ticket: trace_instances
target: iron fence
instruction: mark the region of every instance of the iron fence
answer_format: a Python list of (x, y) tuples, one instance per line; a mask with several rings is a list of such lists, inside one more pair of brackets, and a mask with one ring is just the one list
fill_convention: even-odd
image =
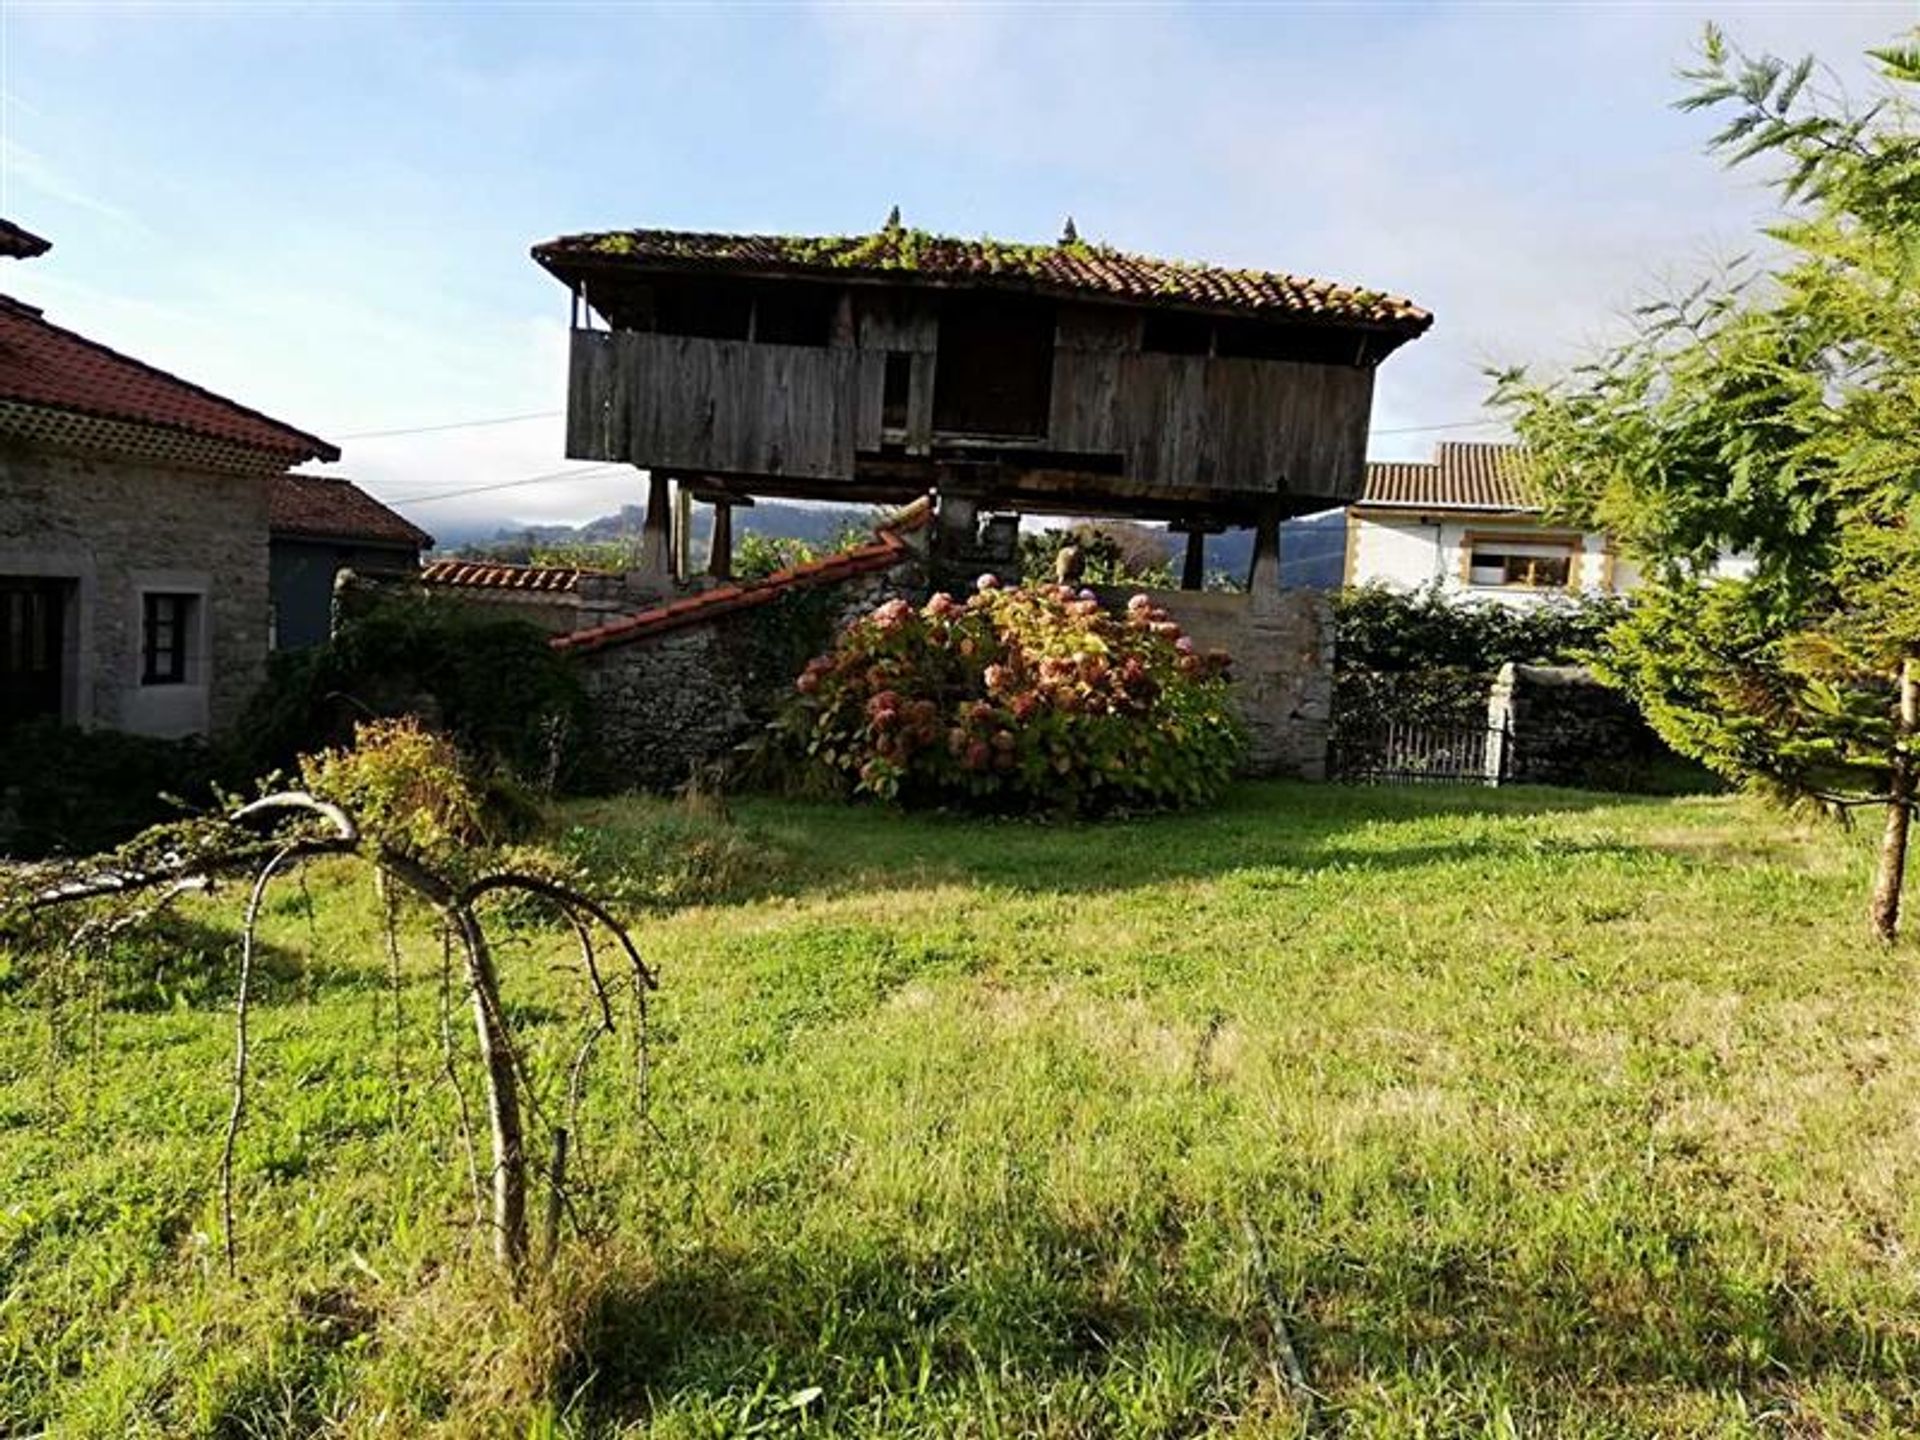
[(1363, 783), (1474, 783), (1498, 786), (1506, 777), (1509, 747), (1507, 732), (1478, 722), (1463, 724), (1421, 724), (1390, 722), (1382, 725), (1336, 734), (1329, 765), (1335, 779)]

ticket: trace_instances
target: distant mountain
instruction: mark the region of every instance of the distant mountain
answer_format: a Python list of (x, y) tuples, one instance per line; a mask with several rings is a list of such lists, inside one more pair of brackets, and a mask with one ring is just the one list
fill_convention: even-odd
[[(615, 544), (638, 537), (644, 522), (645, 506), (630, 504), (615, 512), (578, 525), (548, 524), (497, 527), (490, 536), (470, 533), (442, 546), (501, 559), (523, 558), (532, 547)], [(883, 512), (875, 507), (762, 500), (734, 511), (735, 537), (748, 533), (801, 540), (820, 548), (852, 529), (869, 529)], [(1286, 522), (1282, 528), (1283, 584), (1315, 587), (1338, 586), (1344, 555), (1344, 514), (1338, 511)], [(1207, 538), (1206, 569), (1243, 580), (1251, 567), (1254, 533), (1248, 529), (1233, 529)], [(698, 504), (693, 509), (695, 554), (703, 554), (711, 525), (712, 509)], [(1167, 563), (1177, 569), (1183, 544), (1179, 536), (1165, 535)], [(1044, 528), (1070, 528), (1074, 520), (1049, 517)]]
[[(466, 553), (509, 559), (534, 547), (617, 544), (635, 539), (642, 531), (646, 507), (628, 504), (616, 512), (578, 525), (550, 524), (497, 527), (490, 537), (470, 537), (458, 547)], [(870, 529), (882, 512), (872, 507), (840, 505), (804, 505), (762, 499), (750, 507), (734, 510), (735, 538), (748, 533), (801, 540), (823, 546), (851, 528)], [(693, 509), (693, 543), (697, 552), (705, 546), (711, 527), (712, 509), (698, 504)]]

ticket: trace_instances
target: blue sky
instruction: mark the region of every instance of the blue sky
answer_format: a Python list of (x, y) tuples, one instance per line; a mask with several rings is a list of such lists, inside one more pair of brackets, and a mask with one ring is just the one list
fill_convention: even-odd
[(631, 477), (606, 473), (437, 500), (419, 498), (568, 468), (557, 418), (377, 439), (352, 435), (559, 409), (563, 399), (566, 295), (526, 257), (530, 243), (572, 230), (648, 225), (838, 233), (874, 228), (895, 203), (911, 225), (963, 234), (1051, 240), (1071, 212), (1082, 235), (1140, 251), (1323, 275), (1410, 295), (1436, 312), (1436, 328), (1381, 369), (1374, 454), (1424, 455), (1437, 437), (1497, 437), (1499, 429), (1408, 430), (1482, 419), (1483, 366), (1495, 362), (1563, 363), (1597, 341), (1639, 292), (1743, 248), (1768, 201), (1756, 180), (1699, 155), (1712, 121), (1668, 107), (1703, 21), (1714, 17), (1750, 48), (1816, 52), (1858, 86), (1861, 50), (1920, 22), (1915, 3), (1504, 5), (723, 5), (105, 6), (0, 2), (0, 211), (55, 241), (48, 257), (12, 265), (0, 282), (54, 319), (343, 444), (343, 472), (442, 533), (492, 521), (589, 518), (638, 497)]

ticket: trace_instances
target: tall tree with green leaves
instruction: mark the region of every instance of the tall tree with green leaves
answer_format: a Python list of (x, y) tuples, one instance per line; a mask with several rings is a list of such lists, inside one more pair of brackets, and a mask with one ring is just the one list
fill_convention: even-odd
[[(1734, 165), (1766, 165), (1782, 209), (1762, 240), (1762, 259), (1739, 261), (1684, 294), (1639, 308), (1629, 338), (1567, 374), (1543, 380), (1516, 369), (1496, 377), (1495, 401), (1509, 411), (1560, 517), (1608, 530), (1648, 577), (1630, 616), (1611, 632), (1601, 670), (1635, 698), (1666, 741), (1732, 779), (1788, 803), (1818, 805), (1842, 817), (1869, 806), (1885, 816), (1869, 920), (1883, 940), (1896, 935), (1910, 821), (1920, 782), (1920, 234), (1920, 130), (1910, 98), (1920, 93), (1920, 35), (1872, 54), (1880, 78), (1870, 103), (1853, 104), (1812, 61), (1748, 55), (1710, 28), (1680, 108), (1727, 115), (1710, 148)], [(1750, 559), (1750, 574), (1722, 574), (1728, 551)]]

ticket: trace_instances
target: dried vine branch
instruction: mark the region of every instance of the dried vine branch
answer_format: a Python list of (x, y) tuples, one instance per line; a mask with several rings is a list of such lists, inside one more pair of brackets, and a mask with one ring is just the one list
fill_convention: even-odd
[[(616, 1031), (610, 995), (594, 954), (590, 927), (600, 925), (613, 935), (630, 963), (640, 1016), (644, 1019), (644, 992), (658, 985), (624, 926), (602, 905), (556, 879), (518, 871), (458, 879), (398, 845), (366, 836), (346, 808), (303, 791), (283, 791), (246, 803), (225, 816), (161, 828), (91, 867), (59, 874), (11, 898), (0, 893), (0, 916), (165, 890), (157, 911), (170, 897), (227, 875), (255, 874), (246, 911), (236, 1009), (234, 1093), (222, 1155), (222, 1190), (229, 1270), (234, 1268), (232, 1197), (233, 1154), (244, 1113), (248, 1055), (247, 1018), (258, 916), (268, 882), (285, 865), (317, 856), (359, 854), (375, 866), (380, 878), (406, 886), (439, 916), (448, 946), (456, 939), (463, 957), (483, 1077), (490, 1134), (493, 1249), (501, 1264), (517, 1276), (528, 1257), (526, 1138), (522, 1103), (534, 1103), (500, 998), (497, 966), (476, 906), (488, 896), (515, 890), (543, 898), (557, 908), (578, 934), (598, 1019), (569, 1072), (567, 1124), (556, 1128), (552, 1184), (562, 1204), (567, 1134), (574, 1126), (585, 1067), (600, 1036)], [(443, 955), (442, 1043), (444, 1068), (454, 1083), (471, 1178), (479, 1190), (478, 1164), (467, 1103), (454, 1066), (449, 998), (450, 952)], [(644, 1041), (636, 1036), (642, 1059), (637, 1078), (644, 1087)], [(557, 1227), (557, 1212), (547, 1221), (550, 1235)], [(389, 964), (399, 964), (396, 940)]]
[(233, 1162), (237, 1138), (244, 1115), (249, 1053), (248, 1008), (255, 953), (258, 915), (268, 884), (277, 870), (290, 858), (294, 848), (290, 845), (279, 850), (261, 866), (251, 890), (244, 915), (240, 966), (235, 1001), (235, 1050), (232, 1100), (223, 1143), (220, 1171), (224, 1251), (229, 1277), (237, 1274), (237, 1263), (233, 1200)]

